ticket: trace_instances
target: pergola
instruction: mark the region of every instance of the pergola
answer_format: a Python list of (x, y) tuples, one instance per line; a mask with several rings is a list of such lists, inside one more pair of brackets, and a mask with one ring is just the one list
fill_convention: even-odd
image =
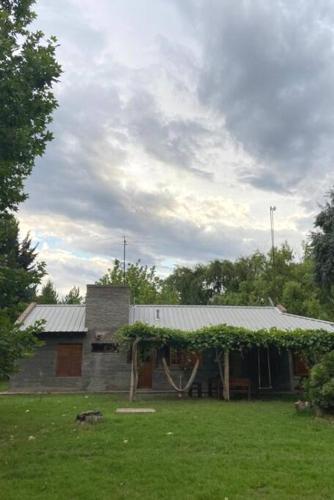
[(189, 379), (184, 388), (177, 387), (172, 378), (164, 356), (162, 358), (163, 365), (167, 379), (174, 389), (179, 392), (186, 392), (191, 385), (196, 375), (199, 363), (198, 353), (213, 348), (223, 356), (224, 361), (222, 370), (221, 356), (218, 356), (219, 369), (223, 384), (223, 398), (228, 401), (230, 397), (230, 382), (229, 378), (230, 366), (230, 351), (248, 349), (253, 347), (262, 348), (274, 347), (280, 350), (288, 350), (290, 363), (292, 358), (292, 352), (302, 353), (311, 365), (318, 361), (319, 357), (323, 354), (334, 349), (334, 333), (326, 330), (305, 330), (301, 329), (289, 330), (269, 329), (253, 330), (225, 325), (216, 325), (192, 331), (175, 330), (138, 322), (122, 327), (117, 333), (117, 337), (120, 343), (130, 344), (132, 354), (129, 398), (131, 402), (135, 399), (138, 381), (138, 347), (140, 343), (160, 349), (170, 346), (183, 349), (195, 354), (195, 362)]

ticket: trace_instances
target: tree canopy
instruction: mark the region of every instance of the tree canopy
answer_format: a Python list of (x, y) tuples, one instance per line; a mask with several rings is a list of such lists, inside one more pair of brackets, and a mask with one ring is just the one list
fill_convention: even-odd
[(42, 286), (40, 294), (35, 297), (36, 302), (40, 303), (41, 304), (55, 304), (59, 303), (59, 296), (54, 284), (53, 283), (49, 278), (43, 286)]
[(24, 181), (31, 172), (36, 158), (44, 153), (46, 145), (53, 137), (48, 127), (52, 119), (52, 113), (57, 106), (57, 102), (52, 91), (52, 87), (61, 74), (61, 69), (56, 60), (55, 53), (57, 42), (54, 36), (47, 39), (41, 31), (30, 32), (29, 26), (36, 16), (32, 9), (34, 0), (2, 0), (0, 7), (0, 160), (0, 214), (13, 210), (17, 210), (18, 204), (28, 196), (24, 192)]
[(245, 305), (268, 305), (280, 303), (286, 307), (288, 312), (325, 319), (334, 319), (334, 310), (322, 292), (321, 287), (314, 281), (314, 261), (309, 247), (305, 246), (303, 258), (297, 261), (291, 248), (286, 243), (275, 249), (275, 259), (273, 267), (272, 253), (265, 254), (257, 251), (247, 257), (242, 257), (234, 261), (226, 260), (217, 260), (191, 268), (185, 266), (177, 268), (166, 278), (165, 283), (176, 295), (180, 304), (200, 304)]
[(176, 291), (172, 290), (164, 280), (157, 275), (155, 266), (150, 267), (142, 265), (139, 260), (135, 264), (129, 263), (126, 268), (125, 275), (124, 274), (122, 263), (116, 259), (112, 268), (108, 270), (106, 274), (96, 282), (97, 284), (106, 285), (114, 285), (127, 284), (130, 289), (132, 302), (138, 304), (152, 304), (175, 303), (178, 301)]
[(27, 304), (33, 300), (37, 286), (45, 273), (45, 263), (36, 261), (37, 257), (36, 249), (32, 244), (28, 234), (20, 243), (18, 223), (12, 215), (6, 214), (0, 220), (0, 316), (5, 316), (14, 322), (19, 314), (24, 309)]
[(32, 9), (35, 0), (1, 0), (0, 5), (0, 377), (8, 374), (13, 370), (16, 360), (32, 350), (37, 341), (38, 326), (23, 330), (14, 322), (21, 311), (34, 297), (36, 288), (45, 272), (45, 264), (36, 262), (36, 248), (32, 244), (29, 235), (20, 242), (18, 224), (13, 214), (17, 211), (19, 203), (25, 200), (27, 195), (24, 191), (24, 182), (32, 170), (35, 160), (44, 153), (47, 143), (53, 138), (49, 127), (57, 102), (51, 88), (61, 75), (61, 69), (56, 60), (55, 53), (57, 43), (54, 37), (47, 39), (41, 31), (31, 31), (31, 24), (36, 16)]
[(316, 230), (311, 235), (311, 244), (315, 265), (315, 277), (317, 282), (324, 290), (327, 293), (334, 297), (334, 188), (329, 193), (327, 202), (321, 209), (315, 220), (314, 226)]

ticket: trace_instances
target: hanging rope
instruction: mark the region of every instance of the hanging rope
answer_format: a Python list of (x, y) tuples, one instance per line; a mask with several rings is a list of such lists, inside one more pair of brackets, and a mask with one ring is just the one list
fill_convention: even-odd
[(171, 373), (165, 358), (163, 355), (162, 360), (162, 362), (165, 374), (167, 379), (170, 384), (176, 391), (181, 393), (188, 392), (196, 376), (200, 362), (200, 358), (198, 356), (197, 358), (194, 366), (192, 370), (192, 372), (188, 381), (184, 388), (180, 387), (177, 386), (174, 381), (171, 375)]

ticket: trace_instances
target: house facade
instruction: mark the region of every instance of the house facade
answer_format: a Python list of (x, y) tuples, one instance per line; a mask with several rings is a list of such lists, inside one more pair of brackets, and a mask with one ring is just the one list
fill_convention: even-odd
[[(149, 324), (190, 331), (206, 326), (223, 324), (251, 329), (276, 328), (290, 330), (298, 328), (334, 331), (334, 324), (327, 322), (288, 314), (275, 307), (141, 305), (130, 305), (130, 291), (126, 286), (87, 285), (86, 305), (30, 305), (20, 318), (23, 326), (33, 325), (36, 320), (45, 320), (44, 330), (41, 336), (43, 343), (32, 356), (23, 360), (17, 373), (11, 377), (10, 390), (21, 392), (128, 392), (131, 372), (131, 354), (128, 348), (119, 346), (115, 339), (115, 333), (121, 326), (138, 321)], [(232, 351), (230, 355), (230, 381), (247, 381), (250, 393), (294, 391), (297, 387), (301, 377), (306, 374), (306, 367), (302, 359), (294, 359), (289, 352), (279, 352), (274, 349), (253, 349), (246, 352)], [(147, 350), (143, 345), (139, 358), (138, 390), (153, 392), (173, 392), (162, 365), (161, 354), (153, 349)], [(209, 350), (202, 353), (194, 385), (199, 394), (219, 395), (219, 371), (216, 352)], [(171, 374), (178, 385), (185, 385), (192, 363), (183, 353), (167, 348), (166, 356)]]

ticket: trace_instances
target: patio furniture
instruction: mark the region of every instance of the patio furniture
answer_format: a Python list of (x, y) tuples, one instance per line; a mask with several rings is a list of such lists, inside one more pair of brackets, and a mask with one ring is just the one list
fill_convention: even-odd
[(201, 382), (193, 382), (188, 393), (190, 397), (193, 397), (193, 392), (195, 392), (197, 393), (197, 397), (200, 398), (202, 397), (202, 386)]
[[(233, 395), (233, 393), (247, 394), (248, 399), (251, 400), (251, 381), (247, 378), (236, 378), (230, 377), (230, 391)], [(223, 385), (219, 376), (215, 376), (208, 379), (208, 397), (216, 397), (219, 399), (221, 399), (223, 395)]]
[(248, 400), (252, 399), (251, 398), (251, 383), (249, 379), (247, 378), (230, 378), (230, 389), (231, 393), (236, 393), (247, 394)]
[(216, 397), (219, 399), (221, 399), (223, 392), (223, 387), (219, 376), (213, 376), (215, 377), (210, 377), (208, 380), (208, 396), (211, 397)]

